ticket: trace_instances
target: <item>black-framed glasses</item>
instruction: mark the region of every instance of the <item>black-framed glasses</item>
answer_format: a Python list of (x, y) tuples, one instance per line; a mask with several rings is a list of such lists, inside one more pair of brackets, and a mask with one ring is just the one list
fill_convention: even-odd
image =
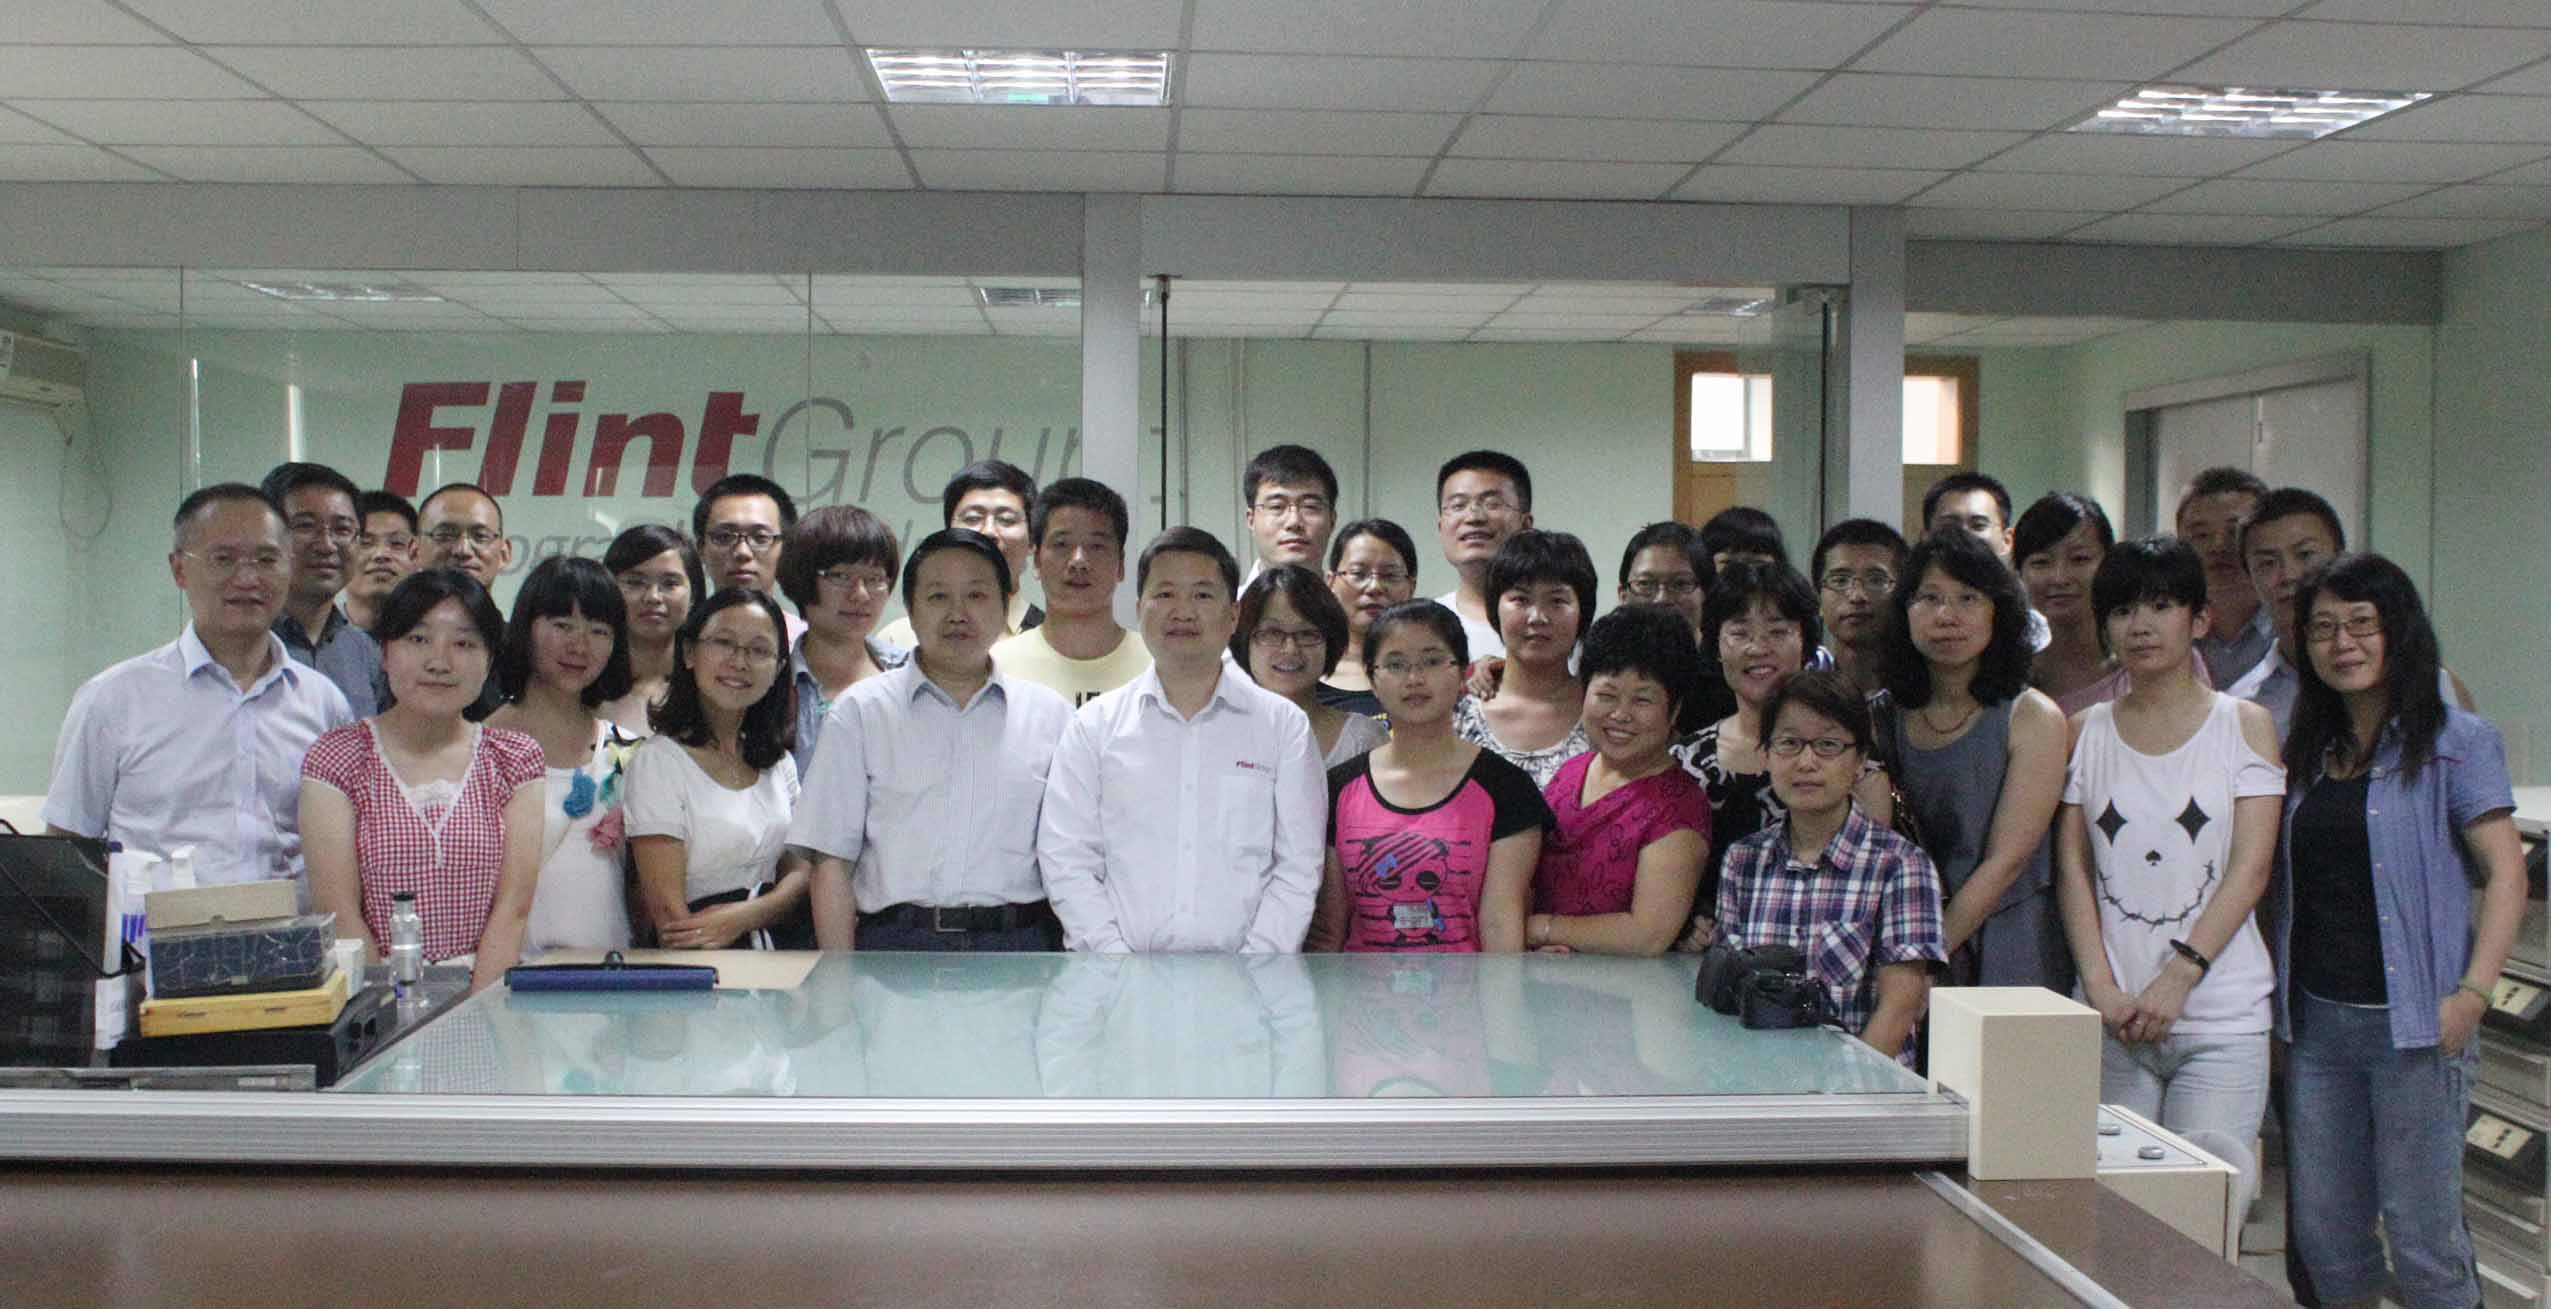
[(705, 535), (705, 542), (716, 549), (731, 550), (740, 545), (746, 546), (756, 553), (765, 553), (782, 541), (782, 534), (765, 528), (742, 529), (722, 526), (710, 529)]
[(2380, 615), (2358, 615), (2342, 621), (2326, 617), (2313, 619), (2305, 625), (2304, 632), (2307, 642), (2314, 644), (2326, 644), (2334, 641), (2341, 630), (2354, 639), (2363, 640), (2382, 635), (2383, 623)]
[(1852, 740), (1822, 737), (1809, 739), (1793, 735), (1784, 735), (1773, 738), (1766, 746), (1773, 755), (1793, 758), (1810, 749), (1818, 759), (1834, 759), (1855, 748), (1856, 743)]

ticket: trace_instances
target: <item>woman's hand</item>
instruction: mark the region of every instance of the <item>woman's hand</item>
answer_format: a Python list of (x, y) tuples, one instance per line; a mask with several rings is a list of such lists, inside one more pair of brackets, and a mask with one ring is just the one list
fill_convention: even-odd
[(1484, 702), (1494, 698), (1500, 686), (1506, 661), (1502, 658), (1491, 656), (1477, 660), (1464, 688), (1476, 700)]
[(683, 916), (659, 925), (659, 944), (666, 949), (724, 949), (758, 925), (753, 919), (751, 901), (722, 905)]
[(2103, 1025), (2111, 1035), (2121, 1042), (2130, 1042), (2135, 1039), (2127, 1031), (2137, 1012), (2135, 1000), (2112, 982), (2085, 983), (2085, 999), (2099, 1014)]
[(1716, 921), (1707, 914), (1694, 914), (1685, 934), (1676, 942), (1675, 950), (1686, 953), (1699, 953), (1706, 950), (1715, 940), (1717, 934)]
[(2438, 1017), (2440, 1050), (2447, 1057), (2458, 1057), (2464, 1053), (2488, 1009), (2488, 1003), (2472, 990), (2457, 988), (2440, 1003)]
[(2182, 1012), (2187, 998), (2202, 975), (2194, 965), (2175, 956), (2133, 1001), (2134, 1015), (2127, 1021), (2128, 1041), (2152, 1043), (2166, 1039)]

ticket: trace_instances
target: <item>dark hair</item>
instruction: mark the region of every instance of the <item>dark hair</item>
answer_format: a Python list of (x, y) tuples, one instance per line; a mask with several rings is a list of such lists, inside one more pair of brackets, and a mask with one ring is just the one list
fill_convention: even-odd
[(419, 518), (417, 509), (404, 498), (385, 490), (362, 491), (355, 499), (358, 523), (376, 514), (396, 514), (406, 523), (411, 534), (418, 532)]
[(1895, 570), (1901, 574), (1909, 547), (1903, 535), (1893, 527), (1881, 521), (1865, 518), (1851, 518), (1837, 523), (1825, 532), (1812, 551), (1809, 579), (1812, 585), (1821, 587), (1829, 553), (1839, 547), (1884, 547), (1892, 553)]
[(1418, 573), (1418, 558), (1414, 542), (1406, 530), (1391, 520), (1379, 518), (1366, 518), (1351, 522), (1339, 529), (1333, 538), (1329, 553), (1328, 567), (1332, 570), (1340, 568), (1345, 548), (1356, 538), (1369, 535), (1381, 540), (1398, 554), (1408, 569), (1413, 582)]
[(1707, 593), (1702, 610), (1702, 645), (1714, 663), (1721, 630), (1726, 623), (1742, 617), (1759, 603), (1769, 605), (1775, 613), (1800, 625), (1802, 641), (1802, 666), (1823, 640), (1821, 610), (1814, 588), (1789, 565), (1748, 560), (1735, 562), (1719, 575)]
[(1688, 624), (1671, 608), (1659, 605), (1634, 604), (1617, 607), (1595, 622), (1587, 632), (1578, 670), (1581, 680), (1590, 684), (1597, 675), (1630, 671), (1648, 676), (1666, 689), (1669, 700), (1669, 718), (1676, 715), (1697, 686), (1703, 667)]
[(1318, 629), (1324, 644), (1323, 677), (1334, 672), (1349, 639), (1349, 620), (1343, 607), (1318, 575), (1302, 565), (1281, 565), (1264, 569), (1240, 595), (1236, 627), (1229, 649), (1244, 672), (1249, 670), (1249, 643), (1271, 599), (1279, 593), (1292, 604), (1298, 613)]
[(1032, 545), (1041, 547), (1053, 512), (1063, 508), (1079, 508), (1101, 514), (1112, 526), (1120, 552), (1130, 532), (1130, 517), (1127, 503), (1119, 493), (1102, 482), (1083, 477), (1069, 477), (1050, 483), (1033, 500), (1033, 511), (1030, 515), (1030, 537)]
[(2193, 546), (2176, 536), (2154, 536), (2120, 543), (2111, 548), (2092, 579), (2093, 607), (2104, 623), (2106, 617), (2125, 607), (2152, 600), (2172, 600), (2194, 611), (2204, 607), (2207, 591), (2202, 558)]
[(613, 632), (612, 649), (600, 674), (581, 691), (580, 700), (589, 709), (629, 694), (633, 683), (625, 604), (613, 575), (599, 562), (578, 556), (551, 556), (531, 568), (518, 590), (504, 641), (494, 663), (494, 675), (506, 700), (521, 700), (531, 682), (532, 626), (538, 619), (582, 614), (587, 620), (606, 623)]
[(1988, 596), (1993, 606), (1991, 634), (1969, 689), (1979, 703), (1992, 704), (2015, 697), (2028, 688), (2032, 655), (2027, 634), (2027, 611), (2015, 572), (1979, 539), (1963, 530), (1945, 529), (1929, 534), (1913, 548), (1893, 599), (1893, 620), (1886, 625), (1884, 666), (1886, 687), (1895, 706), (1909, 710), (1930, 703), (1933, 691), (1929, 665), (1911, 639), (1909, 611), (1922, 579), (1935, 567), (1955, 580)]
[(620, 531), (603, 554), (603, 566), (614, 576), (640, 566), (668, 551), (678, 554), (687, 577), (693, 605), (706, 598), (707, 590), (704, 568), (697, 551), (689, 539), (675, 528), (658, 524), (639, 524)]
[(2346, 533), (2337, 513), (2328, 501), (2316, 493), (2302, 487), (2282, 487), (2271, 490), (2261, 497), (2257, 507), (2244, 523), (2240, 535), (2240, 543), (2245, 555), (2252, 529), (2260, 524), (2294, 516), (2309, 515), (2319, 519), (2331, 534), (2334, 551), (2346, 551)]
[(1147, 586), (1148, 574), (1156, 557), (1165, 553), (1180, 552), (1204, 555), (1215, 562), (1226, 585), (1227, 594), (1236, 594), (1239, 582), (1239, 570), (1235, 558), (1219, 539), (1202, 529), (1182, 525), (1165, 530), (1153, 539), (1140, 554), (1137, 572), (1137, 591)]
[(1499, 598), (1509, 590), (1535, 583), (1559, 583), (1570, 587), (1578, 601), (1577, 629), (1572, 640), (1583, 641), (1594, 619), (1598, 581), (1592, 561), (1580, 538), (1568, 533), (1537, 530), (1520, 531), (1507, 539), (1492, 558), (1487, 568), (1485, 593), (1493, 621)]
[[(2400, 735), (2400, 772), (2411, 782), (2430, 760), (2449, 713), (2440, 688), (2440, 655), (2437, 639), (2415, 585), (2403, 570), (2381, 555), (2362, 553), (2339, 556), (2314, 569), (2302, 581), (2295, 597), (2297, 631), (2307, 627), (2314, 602), (2324, 594), (2346, 603), (2371, 602), (2382, 617), (2385, 691), (2390, 722)], [(2299, 691), (2284, 754), (2290, 790), (2308, 787), (2330, 763), (2351, 767), (2364, 763), (2342, 696), (2322, 679), (2307, 652), (2297, 662)]]
[(475, 494), (487, 500), (496, 512), (499, 531), (503, 529), (503, 512), (501, 504), (496, 497), (477, 484), (469, 482), (452, 482), (439, 487), (418, 502), (417, 509), (420, 518), (436, 500), (447, 494), (461, 492)]
[(1763, 723), (1766, 750), (1772, 729), (1782, 710), (1794, 706), (1813, 711), (1845, 729), (1860, 752), (1865, 756), (1875, 751), (1874, 732), (1868, 701), (1847, 676), (1835, 669), (1806, 669), (1785, 681), (1766, 705)]
[(240, 482), (225, 482), (207, 486), (189, 494), (181, 502), (172, 519), (173, 549), (182, 550), (188, 524), (200, 513), (217, 504), (236, 502), (261, 504), (281, 522), (283, 516), (275, 502), (255, 486)]
[[(408, 574), (384, 597), (372, 633), (384, 651), (418, 627), (429, 613), (446, 600), (459, 601), (479, 634), (489, 653), (489, 678), (493, 680), (506, 651), (504, 618), (488, 591), (467, 573), (451, 568), (427, 568)], [(485, 716), (479, 711), (486, 704), (483, 689), (479, 700), (464, 710), (464, 716), (474, 721)]]
[(2191, 478), (2173, 509), (2174, 526), (2189, 501), (2201, 496), (2224, 494), (2244, 494), (2256, 499), (2265, 497), (2269, 489), (2263, 481), (2248, 470), (2230, 466), (2215, 466), (2200, 471)]
[(785, 617), (777, 602), (759, 589), (728, 586), (694, 607), (674, 643), (674, 662), (664, 698), (649, 707), (650, 722), (655, 732), (686, 745), (705, 747), (711, 744), (705, 708), (698, 690), (693, 652), (707, 621), (725, 609), (757, 604), (770, 620), (780, 648), (771, 688), (744, 713), (738, 744), (745, 763), (757, 770), (767, 770), (789, 754), (795, 743), (795, 681), (787, 661)]
[(1038, 486), (1031, 476), (1014, 465), (1000, 459), (985, 459), (968, 464), (953, 474), (943, 489), (943, 526), (953, 526), (959, 503), (969, 493), (980, 490), (1000, 490), (1015, 494), (1021, 500), (1023, 513), (1033, 522), (1039, 499)]
[(312, 462), (286, 462), (273, 467), (261, 482), (260, 489), (280, 509), (291, 492), (314, 486), (343, 493), (349, 500), (359, 503), (362, 492), (353, 481), (331, 467)]
[(900, 590), (908, 615), (911, 609), (920, 566), (927, 557), (944, 550), (958, 550), (970, 552), (987, 559), (993, 567), (1005, 599), (1015, 593), (1018, 585), (997, 542), (987, 535), (967, 528), (944, 528), (926, 536), (916, 544), (904, 565)]
[(1510, 455), (1493, 450), (1474, 450), (1457, 455), (1440, 466), (1437, 479), (1437, 496), (1440, 503), (1445, 483), (1454, 475), (1463, 471), (1481, 471), (1504, 477), (1513, 484), (1523, 512), (1530, 512), (1532, 504), (1532, 487), (1530, 474), (1522, 462)]
[(1700, 533), (1686, 524), (1671, 520), (1651, 523), (1641, 528), (1631, 537), (1622, 554), (1616, 586), (1626, 588), (1629, 584), (1632, 570), (1637, 557), (1647, 549), (1661, 547), (1673, 548), (1682, 552), (1702, 585), (1706, 587), (1713, 571), (1707, 549), (1702, 546)]
[(771, 499), (779, 512), (782, 534), (790, 533), (798, 521), (798, 512), (793, 500), (785, 489), (770, 479), (750, 473), (733, 473), (720, 478), (702, 493), (695, 505), (692, 517), (692, 535), (695, 540), (705, 540), (711, 511), (717, 502), (725, 498), (759, 495)]
[(1378, 651), (1388, 637), (1404, 626), (1424, 626), (1444, 642), (1458, 664), (1466, 667), (1470, 658), (1466, 629), (1458, 615), (1437, 600), (1417, 598), (1390, 606), (1374, 618), (1368, 629), (1362, 652), (1363, 663), (1369, 677), (1377, 663)]
[(776, 578), (784, 594), (803, 611), (815, 605), (818, 598), (818, 574), (839, 564), (870, 564), (892, 578), (900, 562), (900, 550), (893, 531), (878, 517), (858, 505), (842, 504), (818, 508), (796, 525), (781, 559)]
[(2013, 501), (2005, 485), (1998, 479), (1986, 474), (1970, 471), (1961, 471), (1941, 477), (1925, 492), (1921, 504), (1921, 531), (1928, 533), (1939, 501), (1948, 495), (1976, 491), (1987, 492), (1995, 504), (2003, 527), (2012, 526)]
[(1719, 554), (1734, 551), (1768, 554), (1775, 561), (1786, 565), (1789, 561), (1785, 540), (1776, 520), (1765, 511), (1749, 506), (1733, 506), (1716, 514), (1701, 527), (1700, 534), (1703, 551), (1714, 560)]
[(1316, 482), (1333, 507), (1340, 492), (1336, 475), (1324, 457), (1309, 448), (1296, 444), (1280, 444), (1262, 451), (1250, 460), (1244, 471), (1244, 505), (1254, 506), (1258, 490), (1263, 483), (1296, 484)]
[(2016, 568), (2033, 556), (2051, 548), (2085, 522), (2091, 524), (2103, 550), (2114, 548), (2117, 543), (2112, 525), (2104, 510), (2093, 500), (2068, 492), (2051, 492), (2032, 503), (2015, 524), (2011, 566)]

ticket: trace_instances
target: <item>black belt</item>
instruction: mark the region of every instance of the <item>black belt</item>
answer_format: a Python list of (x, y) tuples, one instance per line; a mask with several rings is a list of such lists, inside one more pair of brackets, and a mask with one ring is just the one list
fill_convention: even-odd
[(881, 925), (951, 934), (979, 932), (1012, 931), (1053, 921), (1054, 915), (1048, 900), (992, 906), (933, 906), (905, 903), (857, 916), (859, 927)]

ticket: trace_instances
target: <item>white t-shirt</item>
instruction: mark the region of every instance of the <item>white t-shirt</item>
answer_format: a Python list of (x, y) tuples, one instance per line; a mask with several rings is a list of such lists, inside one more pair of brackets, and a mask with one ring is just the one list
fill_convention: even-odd
[(1493, 657), (1502, 658), (1505, 653), (1501, 635), (1491, 623), (1474, 620), (1464, 613), (1457, 604), (1458, 590), (1436, 598), (1438, 603), (1453, 611), (1465, 632), (1470, 662), (1474, 664), (1480, 660)]
[[(2176, 954), (2169, 942), (2186, 938), (2224, 880), (2233, 842), (2233, 804), (2239, 798), (2284, 795), (2284, 769), (2251, 749), (2239, 726), (2242, 701), (2217, 691), (2209, 715), (2189, 739), (2165, 755), (2146, 755), (2125, 744), (2115, 728), (2113, 701), (2086, 709), (2062, 801), (2082, 808), (2088, 827), (2104, 948), (2117, 984), (2129, 994), (2140, 992)], [(2173, 1035), (2239, 1034), (2268, 1031), (2274, 974), (2254, 918), (2246, 918), (2187, 1000)]]
[(793, 760), (784, 755), (748, 788), (734, 791), (711, 778), (676, 740), (657, 735), (644, 742), (627, 763), (624, 821), (627, 836), (670, 836), (686, 841), (685, 899), (690, 902), (775, 880), (800, 784)]

